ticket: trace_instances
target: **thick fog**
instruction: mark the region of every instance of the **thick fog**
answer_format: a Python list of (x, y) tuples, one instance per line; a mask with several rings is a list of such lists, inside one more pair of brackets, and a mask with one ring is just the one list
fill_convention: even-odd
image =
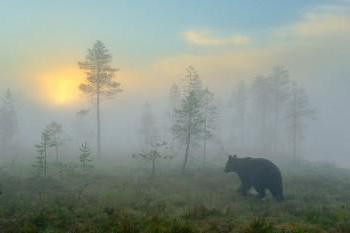
[[(298, 156), (305, 159), (327, 161), (346, 167), (350, 166), (349, 153), (350, 128), (348, 121), (350, 114), (347, 105), (350, 95), (349, 91), (350, 81), (346, 67), (341, 71), (329, 71), (322, 74), (312, 69), (319, 69), (314, 67), (306, 72), (298, 70), (298, 65), (291, 65), (287, 63), (283, 65), (288, 71), (290, 81), (296, 81), (300, 87), (304, 88), (309, 100), (309, 107), (315, 111), (313, 119), (303, 119), (303, 134), (299, 141)], [(283, 144), (277, 151), (271, 152), (259, 149), (257, 135), (258, 131), (254, 116), (257, 107), (253, 102), (252, 84), (259, 71), (248, 71), (240, 77), (227, 74), (224, 80), (220, 82), (220, 77), (214, 77), (201, 73), (200, 65), (195, 68), (203, 82), (214, 94), (214, 100), (217, 110), (216, 126), (214, 136), (208, 140), (208, 157), (225, 156), (229, 154), (234, 154), (254, 156), (273, 156), (290, 157), (292, 152), (288, 148), (287, 130), (282, 122), (286, 120), (282, 112), (280, 119), (281, 125), (279, 143)], [(141, 120), (145, 102), (149, 103), (155, 119), (156, 127), (160, 137), (165, 141), (170, 141), (172, 131), (169, 117), (171, 110), (169, 95), (170, 86), (177, 83), (181, 89), (186, 75), (185, 69), (177, 70), (178, 76), (171, 79), (160, 87), (152, 89), (153, 84), (157, 82), (157, 77), (145, 86), (141, 87), (124, 86), (123, 81), (128, 78), (123, 76), (123, 72), (118, 73), (117, 79), (121, 84), (123, 91), (110, 99), (103, 100), (101, 104), (101, 127), (102, 153), (116, 159), (130, 156), (144, 147), (143, 136), (140, 132), (142, 126)], [(62, 147), (68, 151), (69, 156), (74, 156), (81, 143), (87, 140), (92, 147), (96, 149), (96, 117), (95, 104), (82, 94), (79, 103), (68, 106), (43, 105), (30, 98), (15, 86), (8, 85), (13, 94), (18, 125), (18, 139), (15, 150), (20, 157), (25, 157), (36, 153), (34, 145), (39, 143), (41, 133), (50, 122), (55, 121), (63, 126), (63, 134), (66, 140)], [(232, 93), (237, 89), (240, 81), (244, 81), (246, 85), (247, 98), (244, 148), (240, 144), (238, 135), (232, 136), (240, 130), (233, 112), (238, 110), (230, 104)], [(260, 75), (269, 75), (273, 69), (273, 65), (262, 69), (267, 71)], [(184, 152), (184, 146), (179, 144), (178, 153), (180, 158)], [(85, 115), (78, 114), (79, 110), (89, 108), (90, 112)], [(194, 150), (200, 146), (193, 145)], [(7, 90), (2, 88), (2, 94)], [(139, 91), (131, 90), (136, 87)], [(299, 73), (305, 76), (298, 77)], [(214, 85), (210, 86), (214, 81)]]

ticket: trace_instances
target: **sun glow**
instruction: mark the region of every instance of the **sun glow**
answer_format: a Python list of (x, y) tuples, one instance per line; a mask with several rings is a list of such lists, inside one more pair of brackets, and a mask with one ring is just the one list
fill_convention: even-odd
[(41, 91), (40, 95), (40, 99), (51, 104), (66, 106), (77, 104), (81, 98), (81, 94), (79, 90), (79, 85), (83, 80), (84, 74), (77, 69), (67, 69), (63, 70), (49, 72), (39, 76), (39, 81), (40, 91)]

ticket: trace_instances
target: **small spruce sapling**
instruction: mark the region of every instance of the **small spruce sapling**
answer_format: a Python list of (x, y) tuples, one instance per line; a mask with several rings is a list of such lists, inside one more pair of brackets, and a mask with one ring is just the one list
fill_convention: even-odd
[(82, 170), (85, 172), (90, 168), (93, 166), (89, 163), (92, 162), (92, 154), (91, 149), (88, 145), (86, 141), (85, 143), (82, 144), (80, 148), (80, 153), (81, 151), (79, 158), (81, 165)]

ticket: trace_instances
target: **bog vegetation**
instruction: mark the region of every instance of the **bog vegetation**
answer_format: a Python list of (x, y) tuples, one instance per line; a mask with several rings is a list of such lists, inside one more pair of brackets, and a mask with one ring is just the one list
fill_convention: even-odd
[(144, 168), (143, 163), (130, 165), (131, 160), (126, 164), (115, 165), (115, 161), (106, 163), (94, 162), (95, 167), (87, 170), (79, 163), (79, 155), (77, 155), (77, 162), (57, 164), (53, 160), (48, 163), (47, 177), (34, 176), (29, 165), (19, 162), (2, 167), (1, 174), (2, 194), (0, 198), (0, 232), (16, 233), (21, 232), (120, 232), (124, 233), (149, 232), (180, 232), (255, 233), (263, 232), (270, 233), (300, 233), (304, 232), (317, 233), (327, 232), (340, 233), (347, 233), (350, 229), (349, 219), (350, 215), (350, 171), (337, 168), (330, 164), (320, 163), (314, 164), (299, 160), (299, 164), (280, 162), (283, 173), (285, 190), (285, 202), (276, 202), (270, 195), (263, 201), (257, 198), (255, 192), (243, 198), (237, 191), (239, 184), (238, 178), (232, 174), (223, 174), (223, 167), (214, 161), (204, 169), (200, 168), (192, 169), (186, 176), (180, 175), (178, 167), (167, 165), (167, 161), (162, 161), (160, 170), (152, 177), (148, 166)]

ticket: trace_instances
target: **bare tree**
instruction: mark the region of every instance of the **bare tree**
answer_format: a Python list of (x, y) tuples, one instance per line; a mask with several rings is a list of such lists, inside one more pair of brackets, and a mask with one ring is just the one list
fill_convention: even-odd
[(135, 159), (137, 159), (139, 158), (147, 162), (151, 162), (152, 164), (152, 168), (151, 172), (152, 178), (156, 173), (156, 164), (157, 160), (162, 159), (170, 159), (173, 157), (168, 155), (163, 155), (163, 152), (160, 151), (166, 149), (167, 145), (167, 143), (165, 142), (155, 142), (150, 145), (150, 149), (145, 152), (134, 154), (131, 156)]
[(97, 41), (91, 50), (90, 48), (84, 62), (79, 62), (80, 69), (84, 70), (86, 74), (86, 83), (81, 84), (79, 87), (81, 91), (90, 97), (94, 98), (96, 105), (97, 139), (97, 156), (100, 157), (101, 155), (101, 134), (100, 107), (100, 102), (102, 97), (111, 97), (117, 93), (121, 92), (120, 85), (115, 79), (117, 70), (110, 65), (112, 58), (109, 52), (101, 41)]
[(190, 148), (194, 140), (198, 139), (202, 136), (203, 128), (203, 124), (205, 120), (202, 109), (202, 84), (196, 71), (192, 66), (186, 68), (186, 74), (184, 94), (182, 102), (175, 112), (176, 119), (173, 128), (174, 133), (179, 140), (185, 144), (185, 150), (183, 163), (181, 171), (184, 173), (188, 162), (190, 152)]
[(288, 130), (290, 134), (292, 149), (292, 155), (293, 159), (296, 159), (298, 155), (298, 150), (300, 146), (300, 141), (304, 137), (303, 133), (305, 126), (305, 120), (309, 119), (313, 119), (315, 116), (315, 111), (309, 106), (309, 102), (308, 97), (304, 89), (299, 87), (293, 82), (291, 90), (291, 97), (289, 101), (287, 112), (287, 117), (289, 120)]

